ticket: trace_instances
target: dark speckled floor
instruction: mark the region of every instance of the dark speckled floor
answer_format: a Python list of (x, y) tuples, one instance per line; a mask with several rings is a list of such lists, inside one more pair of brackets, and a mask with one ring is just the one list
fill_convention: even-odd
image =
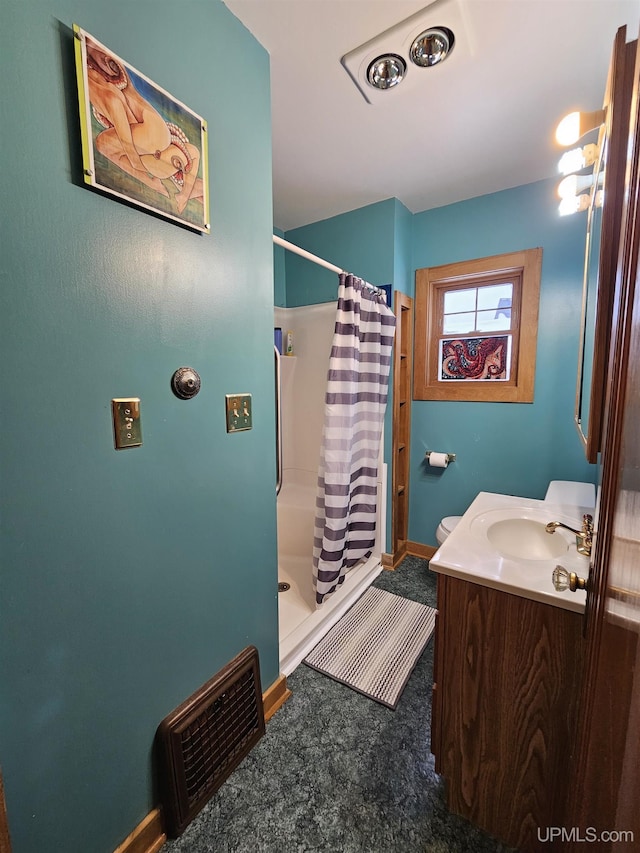
[[(442, 781), (434, 774), (430, 743), (430, 725), (433, 647), (431, 639), (416, 666), (394, 712), (301, 664), (288, 680), (293, 695), (267, 725), (267, 733), (178, 840), (167, 842), (161, 853), (264, 853), (307, 853), (314, 850), (330, 853), (426, 853), (506, 851), (502, 846), (446, 810)], [(409, 556), (395, 572), (383, 572), (374, 585), (435, 607), (435, 578), (425, 561)]]

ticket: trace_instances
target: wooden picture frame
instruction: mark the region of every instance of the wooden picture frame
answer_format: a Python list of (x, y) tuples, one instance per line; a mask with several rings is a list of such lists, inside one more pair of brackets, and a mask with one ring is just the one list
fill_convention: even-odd
[[(538, 247), (505, 254), (416, 270), (415, 311), (415, 336), (413, 400), (446, 400), (455, 401), (532, 403), (534, 398), (535, 373), (542, 249)], [(514, 301), (510, 308), (511, 328), (507, 333), (513, 337), (511, 365), (509, 379), (495, 381), (484, 378), (447, 381), (441, 379), (440, 340), (444, 337), (442, 326), (442, 308), (443, 294), (448, 290), (476, 289), (507, 281), (513, 282)], [(470, 337), (460, 334), (459, 339)], [(475, 331), (472, 338), (477, 339)]]

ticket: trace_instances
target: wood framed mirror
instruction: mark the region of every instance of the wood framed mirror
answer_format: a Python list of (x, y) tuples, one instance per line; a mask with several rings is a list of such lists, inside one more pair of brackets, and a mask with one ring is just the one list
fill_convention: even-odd
[(575, 409), (575, 423), (589, 462), (596, 463), (601, 446), (601, 436), (614, 290), (623, 200), (626, 155), (636, 42), (626, 43), (626, 27), (621, 27), (615, 37), (604, 102), (606, 117), (598, 136), (599, 155), (594, 170), (594, 180), (588, 217), (583, 292), (582, 318)]

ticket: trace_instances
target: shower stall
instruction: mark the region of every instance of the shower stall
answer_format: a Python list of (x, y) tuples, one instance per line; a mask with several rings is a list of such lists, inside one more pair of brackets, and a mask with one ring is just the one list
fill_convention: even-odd
[(367, 588), (381, 571), (381, 556), (385, 541), (386, 467), (383, 463), (381, 444), (377, 492), (377, 518), (375, 547), (371, 556), (352, 568), (342, 585), (317, 608), (312, 580), (312, 558), (317, 480), (323, 424), (327, 372), (336, 315), (336, 302), (287, 309), (275, 308), (274, 325), (282, 328), (284, 339), (290, 329), (293, 333), (293, 355), (279, 356), (276, 351), (276, 384), (279, 436), (279, 488), (277, 506), (279, 583), (289, 587), (278, 595), (279, 617), (280, 671), (287, 676)]

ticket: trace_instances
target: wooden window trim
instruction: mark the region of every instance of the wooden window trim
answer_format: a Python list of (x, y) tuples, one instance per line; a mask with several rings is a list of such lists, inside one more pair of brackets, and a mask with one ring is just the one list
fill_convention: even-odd
[[(478, 401), (532, 403), (534, 398), (535, 371), (542, 248), (536, 248), (435, 267), (418, 269), (416, 273), (414, 375), (414, 400)], [(513, 337), (511, 375), (508, 381), (467, 380), (440, 383), (437, 379), (438, 361), (439, 309), (444, 291), (452, 288), (481, 286), (506, 275), (520, 275), (520, 298), (512, 310), (516, 313), (512, 331)]]

